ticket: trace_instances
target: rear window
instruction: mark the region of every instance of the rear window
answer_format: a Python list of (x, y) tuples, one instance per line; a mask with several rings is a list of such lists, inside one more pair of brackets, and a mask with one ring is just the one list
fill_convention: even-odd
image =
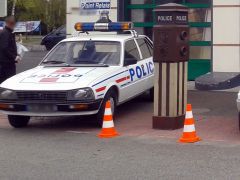
[(140, 56), (138, 49), (134, 40), (130, 40), (126, 42), (125, 45), (125, 58), (134, 58), (139, 61), (140, 59), (141, 61)]

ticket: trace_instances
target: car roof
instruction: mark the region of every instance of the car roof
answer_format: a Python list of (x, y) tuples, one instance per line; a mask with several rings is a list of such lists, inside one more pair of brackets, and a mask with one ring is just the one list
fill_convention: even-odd
[(100, 33), (96, 34), (80, 34), (80, 35), (69, 38), (66, 39), (61, 42), (78, 41), (92, 40), (101, 41), (116, 41), (123, 42), (129, 39), (132, 39), (138, 37), (146, 37), (145, 35), (141, 35), (137, 36), (136, 37), (130, 34), (107, 34)]

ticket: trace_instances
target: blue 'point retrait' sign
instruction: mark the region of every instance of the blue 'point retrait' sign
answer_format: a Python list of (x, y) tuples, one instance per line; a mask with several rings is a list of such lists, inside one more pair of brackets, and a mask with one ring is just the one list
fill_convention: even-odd
[(110, 9), (110, 2), (89, 2), (87, 3), (82, 3), (81, 5), (81, 9), (87, 10), (91, 10), (106, 9)]
[(111, 8), (111, 1), (109, 0), (82, 0), (78, 1), (80, 2), (80, 14), (95, 14), (100, 11), (105, 10), (110, 10)]

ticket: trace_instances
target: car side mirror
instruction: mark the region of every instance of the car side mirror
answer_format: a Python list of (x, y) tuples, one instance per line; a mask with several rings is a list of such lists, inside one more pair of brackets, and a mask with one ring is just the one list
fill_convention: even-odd
[(137, 64), (137, 59), (133, 58), (125, 58), (124, 62), (124, 66), (127, 66)]

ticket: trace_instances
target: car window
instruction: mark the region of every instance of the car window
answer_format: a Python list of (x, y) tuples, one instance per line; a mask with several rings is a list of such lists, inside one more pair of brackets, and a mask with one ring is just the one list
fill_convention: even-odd
[(140, 48), (143, 58), (144, 59), (150, 58), (152, 55), (152, 48), (149, 43), (145, 38), (140, 38), (136, 40), (138, 41), (137, 42)]
[(140, 57), (140, 55), (138, 49), (134, 40), (130, 40), (126, 42), (125, 45), (125, 59), (128, 58), (134, 58), (139, 61), (141, 60)]
[(85, 41), (67, 42), (63, 42), (57, 45), (48, 55), (45, 59), (44, 58), (43, 64), (57, 64), (66, 63), (72, 65), (84, 64), (115, 65), (113, 66), (121, 64), (120, 63), (121, 48), (121, 44), (120, 42), (110, 41), (93, 41), (89, 40), (91, 41)]
[(152, 57), (153, 53), (153, 45), (151, 41), (149, 39), (145, 38), (144, 38), (147, 45), (150, 51)]
[(83, 43), (77, 43), (73, 46), (72, 47), (73, 53), (72, 51), (73, 55), (72, 55), (74, 59), (77, 59), (79, 56), (79, 51), (83, 49), (84, 48), (83, 44), (84, 45)]
[(149, 48), (151, 55), (153, 55), (153, 44), (149, 39), (145, 38), (144, 38), (146, 43)]

